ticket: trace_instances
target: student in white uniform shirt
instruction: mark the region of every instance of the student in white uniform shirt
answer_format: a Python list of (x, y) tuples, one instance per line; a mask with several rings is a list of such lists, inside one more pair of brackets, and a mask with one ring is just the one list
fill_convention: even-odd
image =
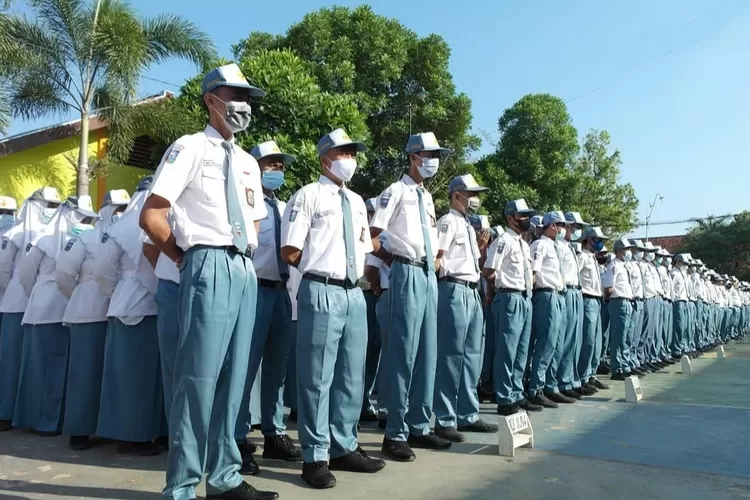
[(69, 197), (58, 209), (48, 224), (37, 232), (19, 268), (19, 280), (29, 298), (28, 304), (22, 321), (25, 326), (25, 340), (18, 389), (18, 397), (13, 418), (13, 426), (21, 428), (30, 428), (46, 436), (58, 434), (62, 431), (65, 390), (65, 383), (69, 353), (70, 331), (62, 322), (68, 300), (60, 291), (55, 280), (56, 261), (65, 248), (69, 239), (93, 228), (92, 224), (97, 216), (92, 210), (90, 196)]
[(106, 315), (110, 300), (100, 292), (95, 273), (97, 250), (103, 236), (111, 224), (122, 214), (130, 199), (126, 190), (113, 190), (106, 194), (94, 229), (68, 241), (58, 259), (55, 274), (58, 288), (69, 299), (62, 322), (70, 328), (70, 348), (67, 374), (63, 434), (69, 437), (69, 446), (75, 450), (84, 450), (93, 446), (88, 437), (96, 434), (104, 361), (104, 350), (108, 324)]
[[(244, 389), (257, 301), (257, 279), (251, 258), (257, 247), (258, 222), (267, 216), (266, 206), (261, 201), (260, 171), (256, 159), (236, 145), (235, 135), (248, 127), (251, 116), (250, 97), (264, 97), (265, 92), (249, 84), (235, 63), (212, 70), (204, 77), (202, 85), (202, 104), (208, 113), (208, 125), (204, 131), (177, 139), (163, 160), (141, 217), (141, 226), (154, 244), (180, 267), (179, 312), (179, 337), (173, 380), (174, 395), (170, 411), (168, 460), (164, 496), (182, 500), (196, 497), (195, 489), (207, 472), (207, 498), (229, 500), (274, 499), (277, 493), (258, 491), (244, 481), (240, 473), (242, 458), (233, 436)], [(166, 215), (172, 210), (175, 228), (171, 228)]]
[[(263, 458), (290, 461), (301, 461), (301, 453), (287, 434), (284, 419), (283, 391), (286, 378), (291, 326), (291, 303), (287, 287), (289, 276), (289, 265), (282, 260), (280, 251), (281, 217), (287, 204), (277, 198), (276, 193), (284, 184), (284, 168), (295, 161), (295, 157), (282, 152), (274, 141), (267, 141), (252, 148), (250, 153), (259, 164), (264, 201), (268, 216), (261, 221), (258, 236), (258, 247), (252, 259), (259, 285), (256, 312), (244, 393), (235, 430), (235, 436), (243, 461), (243, 470), (255, 472), (257, 465), (252, 457), (254, 445), (245, 438), (252, 427), (250, 402), (251, 390), (259, 391), (261, 428), (264, 437)], [(260, 387), (252, 388), (260, 369)]]
[(317, 489), (334, 487), (337, 481), (329, 469), (356, 472), (377, 472), (386, 465), (382, 460), (368, 457), (359, 445), (356, 429), (362, 405), (366, 340), (366, 307), (363, 292), (356, 284), (364, 271), (365, 255), (373, 250), (369, 234), (365, 204), (361, 197), (346, 188), (345, 183), (351, 180), (357, 166), (356, 154), (366, 150), (364, 144), (352, 141), (341, 128), (323, 136), (318, 145), (322, 174), (317, 182), (304, 186), (290, 199), (282, 223), (282, 255), (287, 263), (297, 267), (303, 276), (298, 295), (298, 312), (297, 367), (299, 432), (304, 463), (302, 474), (306, 482)]
[(632, 250), (637, 247), (626, 238), (621, 238), (614, 242), (613, 248), (616, 258), (611, 261), (602, 279), (602, 286), (604, 290), (604, 296), (608, 298), (610, 326), (609, 348), (611, 365), (612, 380), (623, 380), (631, 375), (631, 366), (629, 362), (629, 351), (627, 339), (633, 317), (633, 301), (634, 295), (631, 283), (631, 275), (626, 265), (632, 258)]
[(0, 250), (0, 284), (5, 291), (0, 306), (2, 317), (2, 329), (0, 333), (0, 431), (7, 431), (11, 429), (17, 394), (24, 340), (24, 329), (22, 321), (28, 301), (28, 297), (19, 280), (19, 269), (27, 248), (39, 230), (48, 223), (60, 203), (59, 196), (55, 188), (48, 187), (38, 189), (22, 204), (16, 224), (4, 233)]
[(437, 174), (441, 156), (451, 153), (448, 149), (441, 147), (433, 132), (412, 135), (407, 142), (406, 152), (409, 156), (409, 171), (397, 182), (392, 184), (379, 196), (375, 214), (371, 223), (371, 233), (374, 239), (382, 231), (388, 231), (392, 253), (382, 251), (376, 246), (374, 253), (384, 260), (391, 262), (390, 289), (389, 366), (387, 373), (389, 379), (388, 420), (382, 451), (388, 457), (397, 461), (414, 461), (416, 457), (411, 446), (430, 449), (445, 449), (451, 446), (451, 442), (435, 435), (430, 428), (433, 403), (437, 348), (437, 286), (436, 277), (437, 227), (432, 196), (423, 186), (423, 181)]
[(524, 198), (507, 202), (504, 212), (508, 228), (498, 236), (488, 249), (483, 272), (490, 284), (494, 294), (491, 305), (491, 317), (487, 321), (488, 325), (493, 324), (495, 335), (487, 334), (486, 339), (494, 339), (494, 344), (484, 347), (493, 351), (493, 399), (497, 404), (497, 413), (501, 415), (511, 415), (522, 409), (528, 411), (541, 411), (543, 406), (530, 403), (524, 389), (524, 377), (529, 359), (532, 321), (532, 298), (533, 278), (530, 247), (523, 237), (530, 227), (530, 217), (534, 216), (535, 211), (529, 208)]
[(682, 253), (675, 256), (674, 261), (674, 265), (670, 273), (673, 285), (673, 338), (671, 346), (672, 357), (678, 359), (688, 352), (689, 343), (689, 339), (688, 335), (689, 331), (689, 310), (688, 301), (689, 297), (688, 284), (689, 279), (687, 273), (689, 258), (687, 254)]
[[(6, 196), (0, 196), (0, 239), (4, 233), (13, 227), (16, 223), (16, 217), (17, 203), (14, 198)], [(8, 280), (0, 280), (0, 303), (2, 303), (2, 298), (10, 279), (10, 275), (7, 275)], [(0, 326), (2, 323), (2, 313), (0, 313)], [(0, 353), (2, 351), (0, 339)], [(0, 382), (0, 389), (2, 386), (2, 382)]]
[(561, 260), (555, 242), (562, 242), (565, 232), (565, 217), (561, 211), (553, 211), (545, 214), (542, 221), (542, 236), (531, 244), (532, 268), (534, 275), (534, 290), (532, 300), (532, 334), (529, 383), (528, 395), (531, 403), (549, 408), (556, 408), (558, 403), (572, 403), (577, 401), (559, 393), (555, 355), (560, 335), (564, 335), (565, 324), (565, 301), (564, 297), (565, 285)]
[(628, 270), (634, 297), (633, 308), (630, 330), (627, 337), (628, 347), (628, 360), (631, 374), (633, 373), (641, 377), (646, 375), (646, 370), (641, 368), (641, 364), (637, 355), (637, 350), (643, 330), (645, 311), (645, 303), (643, 281), (643, 272), (638, 262), (643, 258), (644, 249), (645, 249), (641, 240), (633, 239), (629, 241), (634, 245), (631, 258), (624, 263)]
[(139, 216), (152, 182), (152, 176), (142, 178), (121, 218), (104, 233), (98, 248), (96, 273), (101, 293), (111, 299), (107, 314), (109, 323), (105, 347), (105, 356), (97, 432), (97, 436), (120, 441), (117, 452), (144, 455), (158, 454), (162, 449), (154, 442), (161, 434), (163, 398), (158, 342), (155, 295), (157, 283), (153, 268), (143, 255), (143, 246), (138, 225)]
[[(369, 283), (372, 291), (376, 298), (375, 314), (380, 338), (380, 359), (377, 371), (378, 375), (376, 379), (378, 398), (378, 429), (385, 430), (387, 423), (387, 379), (387, 366), (388, 358), (386, 349), (388, 341), (388, 329), (390, 322), (390, 303), (388, 296), (390, 265), (371, 253), (366, 255), (365, 264), (365, 276)], [(388, 236), (387, 232), (381, 232), (378, 237), (380, 243), (383, 248), (389, 250)]]
[(479, 403), (476, 387), (480, 376), (481, 364), (482, 333), (484, 322), (482, 307), (483, 303), (478, 290), (480, 275), (480, 257), (489, 240), (489, 232), (485, 230), (478, 233), (470, 224), (468, 216), (476, 213), (481, 205), (479, 194), (490, 190), (479, 185), (470, 173), (453, 178), (449, 185), (450, 211), (438, 221), (438, 233), (437, 258), (441, 263), (438, 273), (438, 351), (435, 381), (434, 412), (436, 416), (435, 434), (452, 442), (462, 442), (467, 439), (462, 432), (494, 433), (499, 427), (479, 419)]
[(583, 301), (582, 341), (581, 352), (578, 361), (578, 372), (581, 382), (596, 389), (609, 389), (606, 385), (596, 379), (596, 373), (600, 357), (598, 353), (602, 347), (602, 325), (601, 314), (603, 293), (600, 268), (595, 255), (604, 249), (604, 240), (608, 238), (598, 226), (589, 226), (583, 231), (581, 238), (582, 252), (578, 259), (580, 272), (581, 289)]

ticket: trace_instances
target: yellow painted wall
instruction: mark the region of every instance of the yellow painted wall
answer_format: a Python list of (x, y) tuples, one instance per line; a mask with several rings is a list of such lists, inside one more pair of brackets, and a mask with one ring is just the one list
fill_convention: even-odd
[[(75, 166), (77, 162), (79, 149), (79, 136), (68, 138), (51, 142), (0, 158), (0, 195), (11, 196), (17, 200), (19, 206), (32, 192), (40, 187), (49, 186), (57, 188), (62, 198), (76, 193), (76, 177)], [(152, 172), (147, 170), (126, 166), (121, 166), (113, 170), (106, 179), (91, 180), (89, 192), (95, 207), (99, 206), (106, 190), (123, 188), (132, 193), (141, 177)], [(90, 157), (102, 154), (107, 139), (97, 132), (93, 132), (90, 136), (88, 148)]]

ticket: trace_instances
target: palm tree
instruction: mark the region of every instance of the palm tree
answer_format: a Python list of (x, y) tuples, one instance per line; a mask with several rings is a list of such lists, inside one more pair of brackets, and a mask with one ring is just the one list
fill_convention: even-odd
[(153, 65), (174, 57), (191, 60), (205, 69), (217, 56), (210, 38), (193, 24), (177, 15), (164, 14), (142, 20), (129, 4), (120, 0), (28, 0), (29, 4), (36, 14), (36, 20), (14, 15), (0, 16), (0, 66), (9, 109), (13, 117), (35, 119), (46, 115), (74, 110), (79, 113), (81, 138), (77, 168), (77, 191), (79, 195), (88, 193), (89, 175), (88, 154), (89, 116), (100, 107), (99, 96), (106, 95), (110, 106), (135, 104), (137, 86), (142, 72)]

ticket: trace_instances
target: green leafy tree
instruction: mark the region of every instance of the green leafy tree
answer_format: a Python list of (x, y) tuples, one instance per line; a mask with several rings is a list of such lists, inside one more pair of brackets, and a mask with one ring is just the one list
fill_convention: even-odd
[(628, 183), (622, 184), (618, 183), (619, 179), (621, 160), (620, 152), (616, 150), (610, 154), (610, 134), (606, 131), (592, 130), (585, 137), (578, 157), (574, 165), (573, 172), (575, 182), (571, 210), (579, 211), (587, 222), (601, 226), (606, 232), (616, 235), (628, 233), (637, 226), (638, 200), (632, 185)]
[[(287, 49), (269, 50), (264, 48), (253, 52), (245, 52), (238, 64), (248, 79), (254, 84), (267, 92), (267, 96), (259, 103), (253, 103), (254, 115), (250, 127), (244, 132), (237, 135), (238, 144), (248, 150), (260, 142), (275, 140), (282, 150), (296, 156), (298, 160), (285, 171), (285, 186), (280, 193), (284, 198), (302, 186), (315, 180), (320, 173), (320, 165), (317, 153), (317, 144), (322, 135), (338, 127), (343, 127), (352, 138), (369, 142), (369, 129), (353, 95), (347, 94), (337, 94), (322, 90), (308, 64), (295, 53)], [(206, 124), (208, 112), (202, 107), (201, 86), (202, 77), (198, 76), (186, 83), (174, 105), (192, 124)], [(363, 163), (368, 164), (364, 156)]]
[[(435, 34), (421, 38), (396, 20), (377, 15), (368, 5), (352, 9), (341, 7), (325, 8), (307, 15), (280, 37), (264, 33), (252, 33), (233, 48), (238, 61), (263, 49), (288, 49), (302, 57), (322, 91), (354, 100), (367, 125), (371, 147), (366, 168), (360, 169), (351, 186), (365, 197), (376, 196), (405, 169), (407, 160), (403, 151), (410, 132), (433, 131), (441, 142), (454, 150), (455, 154), (444, 163), (441, 174), (425, 184), (435, 193), (445, 192), (449, 179), (472, 168), (465, 162), (468, 154), (477, 149), (481, 141), (469, 132), (471, 121), (471, 101), (465, 94), (457, 93), (448, 68), (450, 49), (445, 40)], [(435, 197), (444, 202), (446, 197)]]
[(135, 94), (141, 73), (150, 66), (174, 57), (183, 58), (205, 66), (216, 57), (215, 50), (208, 36), (191, 23), (176, 15), (165, 14), (150, 18), (141, 18), (130, 5), (120, 0), (28, 0), (35, 15), (33, 20), (17, 15), (6, 16), (2, 21), (1, 36), (12, 44), (12, 50), (0, 52), (0, 65), (12, 115), (26, 120), (73, 110), (81, 117), (81, 144), (77, 167), (77, 194), (87, 194), (90, 170), (88, 162), (89, 117), (97, 107), (96, 97), (106, 95), (108, 105), (121, 107), (135, 103)]
[(711, 217), (697, 221), (687, 234), (681, 251), (691, 253), (695, 258), (699, 258), (709, 267), (722, 274), (736, 275), (740, 280), (750, 280), (750, 211), (745, 211), (731, 219)]
[(574, 196), (575, 176), (573, 168), (579, 148), (576, 130), (562, 100), (549, 94), (530, 94), (523, 97), (503, 113), (498, 122), (500, 137), (496, 152), (481, 159), (476, 166), (485, 183), (494, 190), (488, 196), (485, 205), (493, 216), (497, 215), (502, 220), (503, 208), (507, 200), (523, 196), (530, 205), (541, 211), (571, 207)]

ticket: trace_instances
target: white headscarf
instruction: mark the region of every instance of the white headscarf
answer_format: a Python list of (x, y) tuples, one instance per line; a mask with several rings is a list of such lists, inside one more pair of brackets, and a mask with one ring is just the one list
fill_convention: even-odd
[(136, 190), (122, 216), (108, 228), (107, 233), (108, 237), (114, 239), (128, 256), (134, 261), (137, 272), (136, 276), (142, 286), (149, 290), (155, 289), (156, 280), (150, 265), (142, 266), (141, 262), (143, 243), (140, 237), (141, 231), (139, 224), (140, 212), (150, 192), (153, 176), (147, 176), (141, 180)]
[(95, 253), (96, 249), (101, 242), (102, 237), (116, 220), (115, 213), (120, 207), (127, 206), (131, 199), (127, 191), (121, 189), (109, 191), (105, 197), (104, 202), (99, 212), (99, 219), (97, 220), (93, 230), (83, 233), (79, 240), (86, 248), (88, 252)]
[(17, 216), (16, 224), (6, 231), (3, 235), (7, 239), (12, 240), (16, 247), (23, 251), (31, 244), (37, 231), (45, 227), (55, 212), (57, 208), (48, 208), (49, 203), (60, 203), (57, 190), (51, 187), (37, 189), (29, 198), (25, 200), (20, 209)]
[(90, 211), (91, 203), (90, 197), (86, 195), (78, 197), (70, 197), (59, 207), (47, 225), (37, 232), (32, 244), (50, 257), (56, 260), (70, 237), (77, 236), (82, 231), (87, 231), (94, 228), (90, 225), (81, 223), (86, 217), (96, 217), (96, 214)]

